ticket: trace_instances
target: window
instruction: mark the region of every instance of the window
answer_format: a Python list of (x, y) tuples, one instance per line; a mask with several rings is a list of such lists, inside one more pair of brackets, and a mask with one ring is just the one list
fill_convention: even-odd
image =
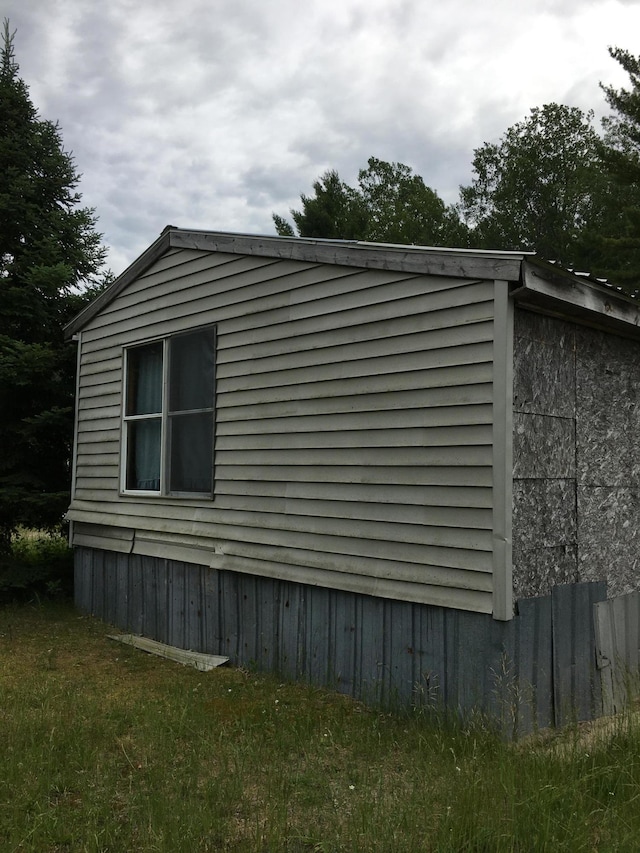
[(211, 495), (213, 490), (213, 444), (215, 376), (215, 329), (208, 328), (129, 348), (125, 354), (126, 383), (124, 412), (123, 491), (162, 495), (168, 494)]

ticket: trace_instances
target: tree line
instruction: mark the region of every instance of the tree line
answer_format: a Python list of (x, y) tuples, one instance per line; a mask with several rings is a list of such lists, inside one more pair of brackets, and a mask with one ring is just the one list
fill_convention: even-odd
[(300, 196), (301, 207), (290, 211), (291, 221), (275, 213), (273, 219), (278, 235), (358, 240), (449, 247), (533, 251), (568, 268), (595, 274), (635, 295), (640, 287), (640, 58), (616, 47), (609, 52), (629, 76), (629, 88), (601, 87), (612, 114), (603, 120), (601, 133), (594, 128), (594, 112), (555, 103), (532, 108), (526, 118), (510, 127), (497, 142), (486, 142), (473, 152), (471, 184), (460, 187), (458, 202), (448, 205), (408, 165), (371, 158), (358, 175), (357, 186), (348, 186), (334, 169), (327, 171), (314, 182), (312, 194)]

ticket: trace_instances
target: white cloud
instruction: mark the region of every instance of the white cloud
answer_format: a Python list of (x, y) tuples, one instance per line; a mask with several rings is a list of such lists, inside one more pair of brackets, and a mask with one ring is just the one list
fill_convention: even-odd
[(387, 0), (276, 0), (184, 0), (179, 8), (167, 0), (117, 0), (99, 5), (80, 0), (5, 0), (5, 13), (17, 29), (16, 56), (42, 116), (59, 120), (66, 146), (74, 151), (85, 202), (96, 208), (115, 272), (120, 272), (168, 224), (245, 231), (272, 231), (271, 211), (285, 214), (326, 168), (335, 168), (350, 182), (371, 155), (408, 163), (449, 202), (455, 200), (458, 185), (469, 181), (473, 149), (504, 132), (533, 106), (555, 101), (606, 112), (598, 81), (624, 85), (624, 75), (606, 52), (609, 44), (633, 49), (628, 36), (639, 31), (640, 5), (620, 0), (484, 0), (402, 0), (391, 5)]

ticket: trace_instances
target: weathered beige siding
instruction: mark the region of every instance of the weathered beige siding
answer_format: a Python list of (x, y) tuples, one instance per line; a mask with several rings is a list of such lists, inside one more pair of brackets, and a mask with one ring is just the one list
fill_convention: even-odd
[[(86, 324), (81, 334), (79, 419), (75, 495), (70, 512), (77, 544), (107, 548), (113, 530), (113, 548), (377, 595), (488, 612), (492, 610), (493, 281), (481, 281), (182, 249), (165, 254)], [(120, 496), (119, 491), (123, 346), (205, 324), (218, 326), (215, 475), (214, 501)]]

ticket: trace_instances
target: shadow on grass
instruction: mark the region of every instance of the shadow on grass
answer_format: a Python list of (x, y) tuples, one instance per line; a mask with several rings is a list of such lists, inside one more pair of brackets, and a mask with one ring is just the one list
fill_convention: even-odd
[(12, 540), (10, 554), (0, 556), (0, 604), (57, 598), (71, 598), (73, 594), (73, 551), (69, 548), (66, 538), (60, 534), (35, 531), (22, 531)]

